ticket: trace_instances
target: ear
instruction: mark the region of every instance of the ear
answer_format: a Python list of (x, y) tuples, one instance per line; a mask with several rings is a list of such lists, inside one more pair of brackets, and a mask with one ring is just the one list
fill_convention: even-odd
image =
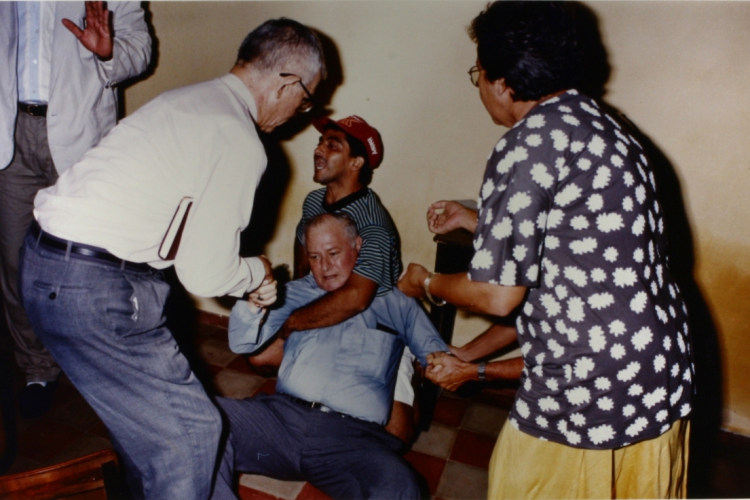
[(504, 78), (502, 77), (490, 83), (490, 86), (494, 95), (499, 100), (503, 98), (509, 98), (513, 95), (513, 90), (508, 86)]
[(364, 164), (364, 158), (360, 156), (358, 156), (350, 159), (350, 169), (356, 171), (360, 171)]
[(357, 251), (358, 252), (359, 252), (362, 246), (363, 241), (361, 237), (359, 236), (357, 236), (355, 240), (355, 247)]
[(277, 90), (276, 92), (277, 98), (281, 98), (281, 96), (285, 89), (291, 85), (295, 85), (299, 78), (294, 75), (283, 76), (277, 75), (278, 80), (276, 86)]

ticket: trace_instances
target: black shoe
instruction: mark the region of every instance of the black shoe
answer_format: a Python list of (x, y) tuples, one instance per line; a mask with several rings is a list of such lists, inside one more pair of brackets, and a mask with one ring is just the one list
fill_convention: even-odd
[(51, 407), (53, 395), (58, 386), (58, 381), (54, 380), (46, 383), (46, 385), (34, 384), (28, 385), (21, 391), (20, 398), (20, 403), (19, 407), (22, 417), (28, 420), (39, 418), (48, 412)]

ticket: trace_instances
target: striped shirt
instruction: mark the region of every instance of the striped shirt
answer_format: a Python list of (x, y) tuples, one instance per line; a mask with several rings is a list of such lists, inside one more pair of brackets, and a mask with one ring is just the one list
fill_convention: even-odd
[(355, 267), (354, 272), (379, 284), (376, 296), (386, 295), (394, 288), (402, 269), (400, 253), (400, 241), (392, 220), (376, 194), (370, 188), (364, 188), (330, 205), (325, 204), (326, 187), (309, 193), (303, 204), (302, 217), (297, 227), (297, 237), (301, 242), (304, 222), (317, 215), (325, 213), (345, 213), (353, 219), (363, 240), (363, 244)]

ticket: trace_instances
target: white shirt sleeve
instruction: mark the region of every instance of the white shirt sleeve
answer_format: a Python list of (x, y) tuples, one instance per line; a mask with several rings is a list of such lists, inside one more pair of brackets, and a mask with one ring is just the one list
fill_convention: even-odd
[(242, 300), (238, 300), (235, 304), (231, 312), (229, 323), (228, 336), (228, 341), (231, 351), (237, 353), (252, 353), (262, 345), (259, 341), (259, 334), (261, 321), (264, 315), (263, 311), (253, 312), (247, 303)]
[(218, 155), (214, 164), (201, 169), (201, 174), (197, 177), (196, 194), (174, 263), (179, 279), (188, 291), (198, 296), (211, 297), (226, 295), (238, 297), (259, 287), (265, 276), (265, 269), (259, 258), (240, 258), (240, 233), (246, 225), (253, 207), (256, 188), (265, 169), (266, 157), (260, 141), (254, 142), (239, 132), (236, 137), (228, 136), (224, 145), (217, 145)]

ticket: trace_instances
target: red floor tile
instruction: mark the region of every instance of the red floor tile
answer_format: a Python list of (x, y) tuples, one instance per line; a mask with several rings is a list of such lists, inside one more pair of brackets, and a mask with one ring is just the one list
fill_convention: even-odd
[(204, 366), (210, 373), (212, 377), (216, 376), (217, 375), (222, 371), (225, 369), (223, 367), (214, 365), (209, 363), (205, 363)]
[(256, 374), (252, 369), (249, 364), (246, 356), (240, 355), (228, 364), (226, 368), (231, 369), (237, 371), (241, 373), (254, 375)]
[(436, 491), (446, 463), (445, 459), (434, 457), (415, 451), (410, 451), (403, 456), (426, 480), (430, 493), (434, 495)]
[(330, 497), (309, 483), (305, 483), (305, 484), (295, 500), (331, 500)]
[(277, 498), (264, 492), (259, 491), (254, 489), (243, 486), (240, 486), (238, 492), (239, 498), (242, 500), (278, 500)]
[(276, 392), (276, 379), (267, 379), (258, 389), (255, 393), (254, 396), (260, 393), (271, 395)]
[(484, 469), (488, 468), (489, 463), (496, 441), (495, 437), (464, 430), (459, 430), (458, 434), (451, 453), (450, 460)]
[(434, 412), (433, 419), (436, 422), (453, 427), (459, 427), (466, 411), (469, 405), (469, 401), (465, 400), (443, 396), (443, 397), (438, 398)]
[(512, 407), (517, 389), (511, 386), (512, 387), (500, 388), (485, 388), (478, 394), (472, 397), (473, 401), (478, 402), (505, 409), (509, 409)]
[(205, 324), (200, 324), (195, 328), (194, 344), (197, 346), (210, 339), (228, 339), (228, 330), (220, 326), (216, 326)]

